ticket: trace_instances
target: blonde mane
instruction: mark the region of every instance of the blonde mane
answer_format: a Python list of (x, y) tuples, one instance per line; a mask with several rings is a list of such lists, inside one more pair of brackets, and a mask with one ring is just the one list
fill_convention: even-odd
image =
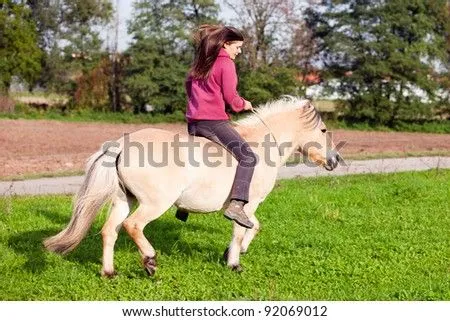
[(283, 96), (282, 98), (274, 101), (270, 101), (254, 109), (257, 115), (252, 114), (233, 123), (236, 125), (253, 126), (260, 124), (261, 122), (260, 118), (267, 119), (269, 116), (283, 112), (295, 110), (305, 107), (309, 101), (309, 100), (298, 97), (290, 96)]

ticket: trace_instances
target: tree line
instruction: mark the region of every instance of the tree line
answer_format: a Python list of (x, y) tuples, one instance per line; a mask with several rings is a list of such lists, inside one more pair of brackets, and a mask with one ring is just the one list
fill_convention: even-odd
[(0, 0), (0, 95), (7, 95), (14, 80), (25, 84), (30, 91), (40, 88), (46, 91), (68, 95), (71, 100), (68, 108), (123, 112), (148, 112), (166, 114), (182, 113), (185, 108), (184, 80), (191, 64), (194, 52), (192, 32), (197, 26), (207, 23), (231, 24), (243, 30), (246, 36), (243, 56), (237, 60), (240, 93), (255, 104), (261, 103), (285, 94), (304, 95), (308, 86), (320, 84), (324, 89), (323, 95), (334, 95), (339, 101), (342, 114), (352, 120), (392, 124), (399, 119), (427, 119), (440, 115), (447, 118), (449, 114), (450, 8), (447, 0), (345, 0), (335, 1), (329, 0), (305, 2), (294, 0), (224, 0), (219, 2), (234, 13), (235, 18), (225, 21), (219, 18), (221, 8), (217, 0), (136, 0), (128, 2), (133, 6), (132, 17), (128, 23), (128, 32), (133, 38), (125, 52), (118, 53), (101, 34), (113, 28), (115, 15), (113, 0)]

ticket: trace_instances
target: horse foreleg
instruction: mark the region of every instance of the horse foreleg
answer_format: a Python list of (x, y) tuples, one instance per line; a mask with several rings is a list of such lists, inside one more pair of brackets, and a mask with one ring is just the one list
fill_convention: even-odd
[(233, 235), (232, 240), (229, 246), (225, 251), (224, 258), (227, 262), (227, 266), (233, 270), (239, 272), (243, 271), (239, 261), (240, 258), (241, 244), (245, 234), (246, 228), (243, 227), (234, 222), (233, 229)]
[(103, 255), (102, 262), (103, 264), (101, 274), (107, 277), (112, 277), (116, 275), (114, 268), (113, 258), (114, 254), (114, 246), (116, 241), (123, 222), (129, 214), (132, 203), (132, 198), (127, 198), (125, 194), (122, 193), (113, 200), (111, 210), (108, 218), (102, 229), (103, 249)]
[(247, 229), (243, 238), (241, 245), (241, 254), (242, 254), (246, 253), (251, 242), (260, 230), (260, 224), (258, 220), (255, 216), (254, 216), (249, 219), (254, 223), (254, 225), (252, 229)]
[(155, 250), (145, 236), (143, 232), (144, 229), (147, 224), (161, 216), (171, 205), (153, 204), (149, 205), (141, 203), (134, 213), (124, 221), (123, 226), (136, 244), (141, 254), (144, 266), (145, 269), (150, 276), (153, 276), (157, 268), (156, 257), (156, 252)]
[(249, 219), (254, 223), (254, 227), (251, 229), (247, 229), (235, 223), (233, 231), (233, 237), (231, 242), (229, 246), (226, 250), (224, 254), (224, 258), (227, 262), (227, 266), (238, 272), (242, 271), (242, 268), (240, 264), (240, 254), (246, 252), (250, 243), (259, 230), (259, 222), (254, 215), (255, 211), (259, 204), (259, 202), (250, 202), (245, 205), (244, 210)]

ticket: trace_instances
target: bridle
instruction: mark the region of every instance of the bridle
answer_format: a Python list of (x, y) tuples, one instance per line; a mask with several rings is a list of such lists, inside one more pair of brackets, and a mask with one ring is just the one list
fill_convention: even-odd
[(253, 114), (257, 116), (257, 117), (264, 125), (269, 131), (270, 134), (274, 140), (276, 144), (280, 158), (281, 160), (282, 156), (282, 153), (279, 145), (277, 140), (269, 126), (266, 123), (254, 109), (252, 107), (251, 111)]

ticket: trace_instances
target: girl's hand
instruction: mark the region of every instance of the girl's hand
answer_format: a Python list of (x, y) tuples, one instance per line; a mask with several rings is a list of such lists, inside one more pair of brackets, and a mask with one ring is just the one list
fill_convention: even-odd
[(253, 110), (253, 108), (251, 102), (250, 102), (246, 100), (243, 101), (245, 101), (244, 110)]

